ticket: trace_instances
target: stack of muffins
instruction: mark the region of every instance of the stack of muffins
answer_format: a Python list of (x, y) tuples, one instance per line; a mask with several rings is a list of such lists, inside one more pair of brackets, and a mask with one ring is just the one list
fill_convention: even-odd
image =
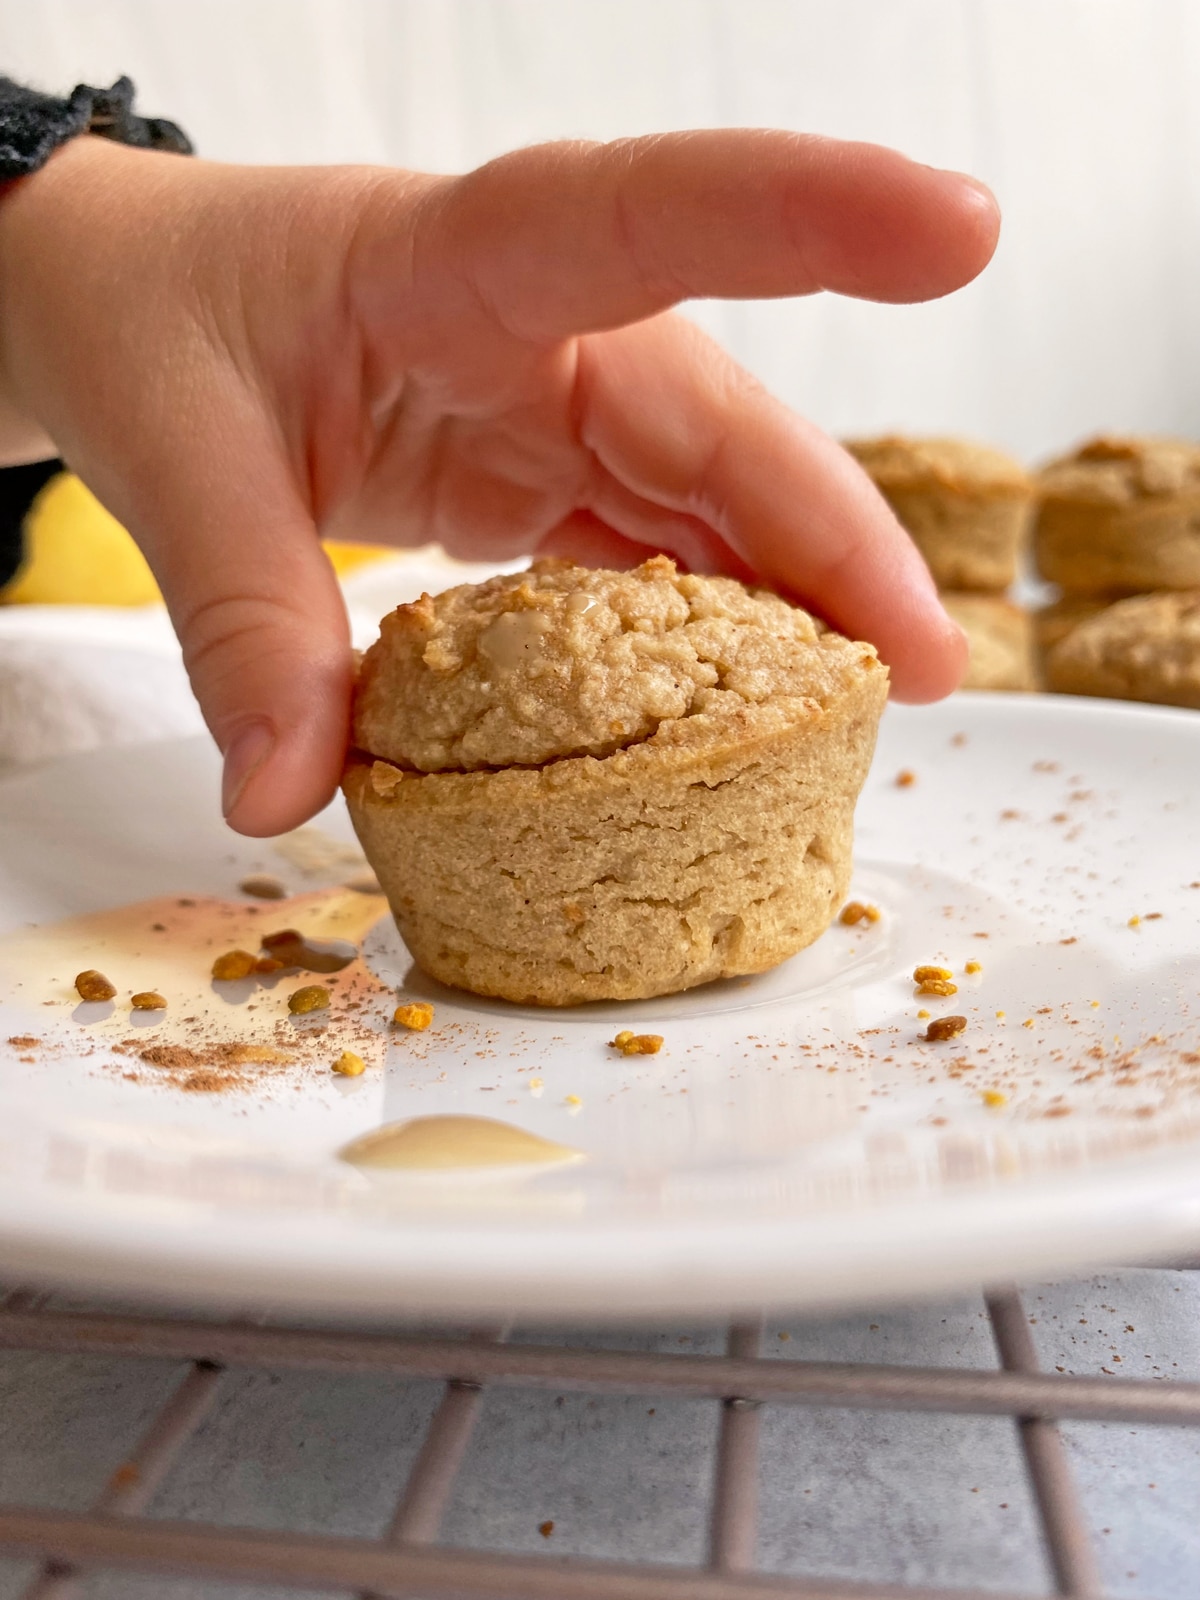
[(1027, 544), (1035, 482), (1018, 462), (991, 447), (953, 438), (912, 439), (897, 436), (847, 442), (846, 447), (875, 483), (920, 550), (938, 586), (945, 607), (968, 635), (970, 656), (964, 688), (1027, 691), (1037, 688), (1029, 613), (1009, 597)]
[[(943, 603), (969, 636), (970, 660), (964, 688), (1056, 691), (1200, 708), (1200, 447), (1182, 440), (1101, 437), (1030, 476), (1012, 459), (990, 448), (960, 440), (889, 438), (851, 442), (846, 446), (868, 472), (920, 549), (942, 593)], [(1031, 616), (1004, 593), (1016, 579), (1030, 534), (1034, 571), (1059, 593)]]
[(1100, 437), (1050, 465), (1041, 473), (1034, 550), (1038, 574), (1060, 588), (1061, 595), (1034, 618), (1045, 685), (1051, 691), (1147, 701), (1200, 709), (1200, 446), (1177, 440)]

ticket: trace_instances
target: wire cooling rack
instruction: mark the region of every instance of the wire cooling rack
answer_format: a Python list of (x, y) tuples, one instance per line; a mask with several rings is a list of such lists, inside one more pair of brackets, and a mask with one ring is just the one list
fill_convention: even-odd
[[(755, 1571), (760, 1418), (762, 1405), (1011, 1417), (1015, 1423), (1056, 1593), (1074, 1600), (1101, 1600), (1103, 1592), (1096, 1557), (1057, 1423), (1081, 1420), (1188, 1426), (1200, 1425), (1200, 1383), (1094, 1378), (1041, 1371), (1020, 1292), (1007, 1286), (984, 1297), (1000, 1365), (991, 1370), (818, 1362), (762, 1356), (762, 1326), (739, 1324), (729, 1328), (724, 1356), (511, 1344), (502, 1328), (479, 1329), (467, 1338), (422, 1337), (60, 1311), (30, 1292), (12, 1293), (0, 1308), (0, 1348), (77, 1355), (160, 1357), (191, 1363), (184, 1377), (86, 1514), (0, 1504), (0, 1549), (42, 1563), (22, 1600), (68, 1600), (92, 1569), (276, 1584), (291, 1592), (338, 1589), (372, 1600), (394, 1597), (466, 1600), (844, 1600), (908, 1600), (934, 1593), (942, 1600), (1019, 1600), (1015, 1591), (911, 1587), (783, 1577)], [(690, 1567), (526, 1556), (438, 1545), (439, 1531), (488, 1386), (711, 1401), (720, 1407), (706, 1565)], [(445, 1387), (385, 1535), (375, 1540), (250, 1529), (146, 1516), (151, 1500), (212, 1407), (225, 1368), (439, 1379)]]

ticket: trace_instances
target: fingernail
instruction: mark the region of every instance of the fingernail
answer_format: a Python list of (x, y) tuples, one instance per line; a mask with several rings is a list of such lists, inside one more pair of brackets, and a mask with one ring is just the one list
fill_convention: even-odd
[(999, 204), (994, 192), (987, 184), (970, 174), (961, 172), (954, 172), (953, 175), (972, 191), (983, 204), (984, 208), (992, 211), (999, 215), (1000, 209)]
[(964, 629), (952, 618), (948, 618), (948, 626), (946, 632), (947, 644), (956, 647), (957, 659), (956, 686), (960, 684), (969, 664), (970, 648), (970, 640)]
[(264, 723), (253, 723), (243, 728), (234, 736), (225, 750), (222, 790), (222, 814), (228, 819), (236, 808), (249, 781), (266, 760), (274, 746), (275, 736), (270, 726)]

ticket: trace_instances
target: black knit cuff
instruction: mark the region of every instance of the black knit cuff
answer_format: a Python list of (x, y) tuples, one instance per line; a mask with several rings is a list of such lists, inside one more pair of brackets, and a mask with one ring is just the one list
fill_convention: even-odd
[(53, 460), (0, 469), (0, 588), (9, 583), (19, 570), (25, 555), (24, 522), (39, 493), (51, 479), (65, 469), (62, 460)]
[(133, 112), (134, 84), (125, 76), (106, 90), (79, 84), (66, 99), (47, 95), (0, 77), (0, 182), (19, 178), (38, 170), (61, 145), (85, 131), (126, 145), (190, 155), (193, 146), (180, 128), (166, 119), (140, 117)]

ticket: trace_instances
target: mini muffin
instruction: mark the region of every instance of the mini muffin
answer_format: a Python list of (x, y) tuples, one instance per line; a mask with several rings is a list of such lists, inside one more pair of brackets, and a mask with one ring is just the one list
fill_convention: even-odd
[(766, 970), (810, 943), (826, 928), (849, 886), (854, 805), (870, 762), (888, 677), (870, 645), (850, 642), (776, 596), (726, 579), (679, 575), (670, 559), (657, 556), (632, 572), (597, 571), (554, 561), (397, 608), (362, 662), (354, 715), (355, 755), (343, 780), (351, 817), (413, 957), (426, 972), (450, 985), (523, 1003), (554, 1005), (661, 995), (720, 978)]
[(1036, 687), (1030, 618), (1025, 610), (1001, 597), (981, 594), (943, 593), (940, 598), (946, 610), (966, 633), (969, 647), (968, 668), (961, 687), (978, 690), (1033, 691)]
[(1114, 591), (1135, 592), (1200, 587), (1200, 447), (1180, 440), (1140, 438), (1097, 438), (1045, 468), (1038, 479), (1041, 496), (1034, 537), (1037, 568), (1041, 575), (1071, 593), (1098, 594)]
[(921, 552), (939, 588), (955, 591), (1001, 592), (1015, 580), (1020, 553), (1026, 540), (1033, 494), (1033, 482), (1019, 463), (995, 449), (961, 439), (887, 437), (847, 442), (845, 446), (873, 480)]
[(1046, 663), (1047, 688), (1057, 692), (1143, 701), (1200, 709), (1200, 591), (1196, 590), (1138, 595), (1109, 606), (1077, 626), (1049, 652)]

